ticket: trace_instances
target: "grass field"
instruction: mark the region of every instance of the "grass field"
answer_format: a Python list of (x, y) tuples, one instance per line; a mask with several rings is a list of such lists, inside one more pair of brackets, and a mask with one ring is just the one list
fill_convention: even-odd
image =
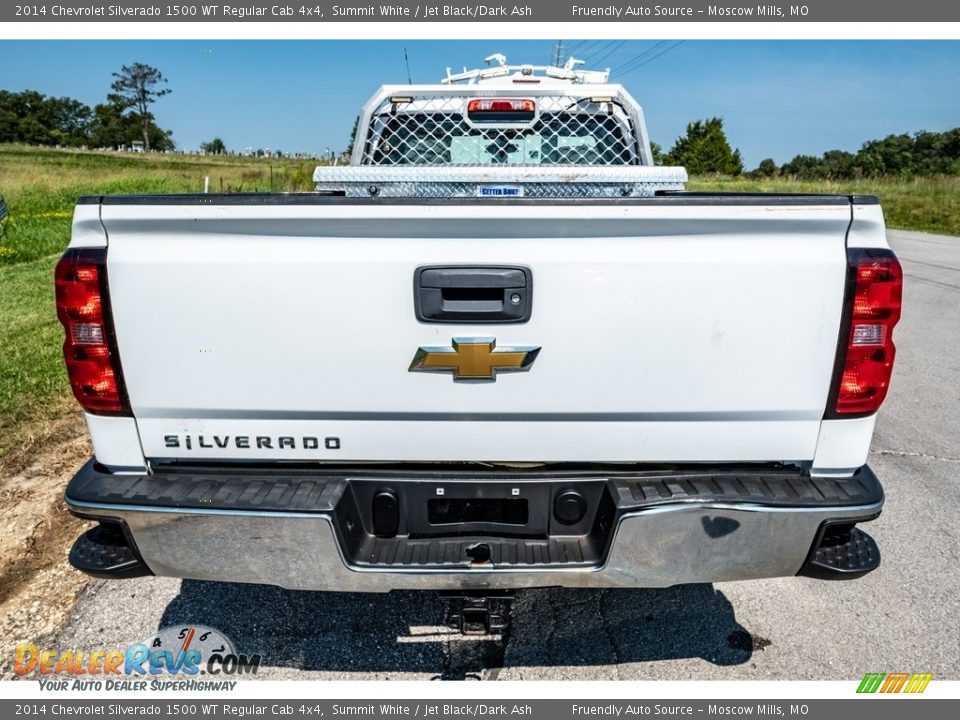
[(0, 194), (4, 194), (11, 212), (11, 226), (6, 238), (0, 241), (0, 264), (18, 263), (61, 252), (69, 238), (70, 222), (76, 198), (82, 195), (137, 193), (169, 193), (202, 192), (205, 177), (210, 177), (210, 191), (293, 191), (311, 189), (315, 161), (303, 160), (128, 154), (62, 151), (0, 144)]
[(52, 410), (63, 405), (63, 398), (69, 394), (61, 356), (62, 330), (56, 319), (53, 303), (52, 275), (56, 257), (52, 256), (9, 266), (0, 266), (0, 347), (3, 357), (0, 367), (0, 463), (11, 451), (23, 447), (39, 429), (33, 426), (40, 420), (49, 417)]
[(802, 181), (787, 179), (754, 180), (737, 178), (695, 178), (687, 185), (690, 190), (714, 191), (803, 192), (877, 195), (880, 199), (887, 225), (895, 228), (953, 235), (960, 235), (960, 177), (936, 177), (907, 179), (864, 179), (849, 181)]
[[(60, 354), (61, 330), (55, 316), (52, 275), (56, 259), (69, 240), (71, 214), (77, 196), (89, 194), (201, 192), (205, 176), (210, 178), (211, 191), (302, 191), (311, 189), (314, 161), (167, 155), (148, 156), (74, 152), (0, 145), (0, 193), (5, 196), (12, 213), (6, 235), (0, 238), (0, 348), (3, 352), (0, 368), (0, 464), (25, 455), (48, 421), (65, 412), (74, 412)], [(864, 180), (847, 183), (794, 181), (783, 179), (763, 181), (723, 178), (695, 178), (688, 187), (694, 190), (815, 192), (879, 194), (889, 226), (960, 235), (960, 178), (933, 178), (910, 180)]]
[(55, 315), (52, 278), (55, 262), (69, 240), (71, 217), (77, 196), (91, 194), (201, 192), (205, 176), (210, 178), (211, 191), (290, 191), (311, 189), (315, 161), (166, 155), (147, 156), (75, 152), (0, 145), (0, 194), (5, 196), (11, 215), (5, 235), (0, 236), (0, 347), (4, 351), (0, 369), (0, 463), (25, 454), (34, 439), (43, 435), (43, 424), (65, 410), (74, 411), (61, 357), (62, 332)]

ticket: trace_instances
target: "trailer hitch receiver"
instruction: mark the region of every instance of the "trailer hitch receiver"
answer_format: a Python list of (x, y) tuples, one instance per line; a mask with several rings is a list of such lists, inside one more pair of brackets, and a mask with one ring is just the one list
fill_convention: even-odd
[(511, 606), (514, 596), (513, 591), (477, 592), (453, 591), (449, 592), (441, 592), (440, 596), (448, 601), (446, 620), (448, 627), (465, 635), (480, 635), (501, 634), (509, 628)]

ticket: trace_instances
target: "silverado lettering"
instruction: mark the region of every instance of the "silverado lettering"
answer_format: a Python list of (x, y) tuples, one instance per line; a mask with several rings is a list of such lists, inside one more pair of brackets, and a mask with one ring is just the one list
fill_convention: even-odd
[[(278, 436), (244, 435), (227, 436), (213, 435), (174, 435), (165, 435), (163, 439), (164, 447), (171, 449), (184, 449), (188, 450), (233, 447), (237, 449), (253, 449), (257, 448), (272, 449), (293, 449), (316, 450), (322, 446), (326, 449), (340, 449), (340, 438), (332, 437), (319, 438), (312, 436)], [(255, 447), (251, 447), (251, 441)]]

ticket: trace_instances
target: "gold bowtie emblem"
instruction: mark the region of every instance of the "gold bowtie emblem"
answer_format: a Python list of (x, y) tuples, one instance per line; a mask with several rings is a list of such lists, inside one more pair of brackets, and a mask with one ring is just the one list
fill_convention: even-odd
[(455, 380), (483, 380), (494, 381), (498, 372), (513, 372), (529, 370), (541, 347), (510, 347), (496, 348), (495, 338), (453, 338), (451, 347), (421, 346), (417, 351), (409, 370), (413, 372), (451, 372)]

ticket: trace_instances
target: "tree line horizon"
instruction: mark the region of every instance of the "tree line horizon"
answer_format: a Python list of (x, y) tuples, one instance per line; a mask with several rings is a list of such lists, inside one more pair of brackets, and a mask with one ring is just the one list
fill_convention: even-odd
[[(805, 180), (842, 180), (866, 177), (901, 176), (960, 175), (960, 127), (942, 132), (922, 131), (889, 135), (884, 138), (865, 141), (858, 151), (828, 150), (818, 156), (799, 154), (779, 167), (772, 158), (764, 158), (754, 170), (746, 170), (739, 150), (732, 147), (724, 130), (722, 117), (692, 121), (666, 152), (656, 143), (651, 143), (655, 164), (684, 166), (691, 175), (745, 175), (756, 178), (787, 176)], [(144, 150), (167, 151), (176, 149), (172, 131), (159, 127), (151, 110), (153, 104), (172, 91), (159, 69), (135, 61), (112, 75), (114, 79), (106, 99), (92, 108), (73, 98), (47, 96), (32, 90), (13, 92), (0, 89), (0, 143), (21, 143), (31, 145), (81, 148), (88, 147), (117, 149), (142, 144)], [(216, 137), (200, 146), (207, 153), (224, 154), (230, 152), (222, 139)]]
[(802, 180), (849, 180), (874, 177), (960, 176), (960, 127), (941, 132), (922, 131), (889, 135), (884, 138), (865, 141), (858, 151), (828, 150), (818, 156), (799, 154), (779, 167), (772, 158), (764, 158), (754, 170), (745, 170), (739, 149), (731, 148), (720, 117), (688, 123), (685, 134), (678, 138), (668, 152), (655, 143), (651, 143), (655, 164), (684, 166), (691, 175), (746, 175), (754, 178), (793, 177)]

